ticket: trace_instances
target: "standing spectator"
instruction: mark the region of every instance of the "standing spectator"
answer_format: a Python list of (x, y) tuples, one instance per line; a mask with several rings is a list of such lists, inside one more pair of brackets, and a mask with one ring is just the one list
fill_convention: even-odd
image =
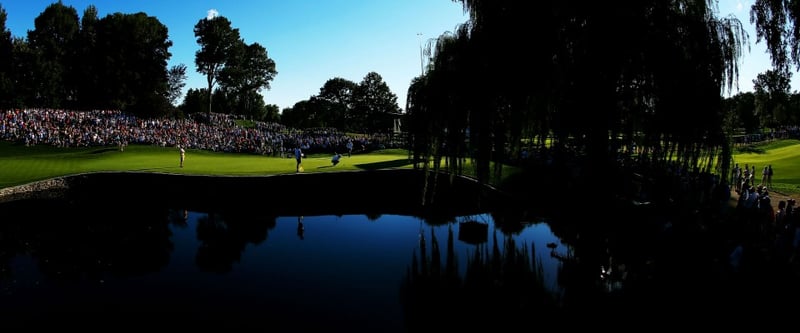
[(770, 188), (772, 188), (773, 184), (772, 183), (773, 173), (773, 169), (771, 163), (768, 167), (767, 178), (767, 183), (766, 185)]
[(762, 175), (761, 184), (762, 186), (766, 186), (768, 183), (768, 178), (769, 166), (764, 166), (763, 170), (762, 171)]
[(348, 153), (348, 157), (351, 157), (353, 146), (353, 144), (352, 139), (348, 139), (348, 143), (347, 141), (346, 146)]
[(302, 159), (304, 155), (303, 155), (302, 151), (298, 145), (297, 147), (295, 147), (294, 153), (296, 161), (296, 172), (300, 172), (302, 167), (301, 162), (302, 164)]
[(182, 168), (184, 167), (185, 155), (185, 149), (179, 145), (178, 147), (180, 148), (180, 168)]
[(741, 189), (743, 192), (746, 188), (744, 187), (744, 183), (748, 181), (750, 178), (750, 169), (748, 164), (745, 164), (742, 173), (742, 178), (741, 180), (742, 184)]

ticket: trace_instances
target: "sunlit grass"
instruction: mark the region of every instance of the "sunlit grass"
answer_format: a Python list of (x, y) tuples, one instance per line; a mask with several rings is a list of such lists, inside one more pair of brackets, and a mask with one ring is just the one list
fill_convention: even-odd
[[(178, 150), (173, 147), (161, 147), (149, 145), (130, 145), (120, 152), (116, 147), (70, 148), (61, 149), (47, 146), (26, 147), (3, 141), (0, 146), (0, 188), (18, 185), (55, 177), (89, 172), (122, 171), (150, 172), (199, 175), (226, 175), (253, 176), (295, 173), (296, 162), (293, 158), (275, 157), (247, 154), (234, 154), (195, 150), (187, 150), (184, 168), (180, 167)], [(383, 168), (411, 168), (407, 152), (403, 150), (393, 150), (366, 154), (354, 154), (350, 157), (344, 156), (336, 166), (332, 166), (329, 154), (310, 155), (303, 159), (304, 172), (320, 172), (365, 170)]]
[(756, 183), (760, 183), (761, 179), (761, 173), (765, 165), (772, 165), (774, 172), (772, 189), (784, 193), (796, 194), (800, 193), (800, 153), (800, 140), (793, 140), (781, 140), (763, 144), (753, 145), (743, 149), (736, 149), (734, 156), (734, 163), (738, 163), (740, 167), (744, 167), (746, 163), (750, 167), (755, 166), (756, 172)]
[[(55, 177), (88, 172), (121, 171), (153, 172), (204, 175), (232, 175), (249, 176), (286, 174), (295, 173), (295, 160), (291, 158), (243, 154), (234, 154), (195, 150), (188, 150), (184, 168), (179, 168), (179, 156), (177, 148), (146, 145), (131, 145), (121, 152), (116, 147), (70, 148), (63, 149), (47, 146), (27, 147), (0, 140), (0, 188), (18, 185)], [(745, 149), (737, 149), (734, 154), (734, 162), (740, 165), (755, 166), (759, 181), (763, 166), (771, 164), (775, 172), (772, 189), (791, 194), (800, 193), (800, 144), (800, 140), (781, 140), (761, 145), (753, 145)], [(345, 156), (338, 165), (332, 167), (329, 154), (308, 155), (303, 161), (304, 172), (320, 172), (370, 170), (389, 168), (411, 168), (408, 151), (401, 149), (387, 149), (364, 154), (354, 154), (350, 157)], [(471, 159), (465, 159), (464, 175), (475, 176), (475, 168)], [(502, 174), (505, 179), (520, 170), (504, 165)]]

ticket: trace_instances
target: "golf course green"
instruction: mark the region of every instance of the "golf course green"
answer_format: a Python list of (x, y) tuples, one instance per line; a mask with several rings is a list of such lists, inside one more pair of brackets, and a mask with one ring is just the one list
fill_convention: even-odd
[(774, 172), (771, 189), (771, 191), (794, 195), (800, 193), (800, 152), (800, 140), (792, 139), (778, 140), (760, 144), (755, 144), (744, 147), (740, 147), (734, 150), (734, 163), (738, 163), (741, 168), (747, 165), (751, 167), (755, 166), (756, 174), (754, 183), (759, 184), (761, 180), (761, 174), (764, 166), (772, 165)]
[[(162, 147), (150, 145), (129, 145), (122, 152), (116, 146), (83, 148), (59, 148), (47, 146), (37, 146), (29, 147), (5, 141), (0, 141), (0, 188), (10, 187), (61, 176), (91, 172), (126, 171), (198, 175), (242, 175), (247, 176), (288, 174), (295, 173), (295, 160), (291, 158), (192, 150), (187, 151), (184, 168), (180, 167), (179, 150), (174, 147)], [(800, 140), (788, 139), (736, 148), (734, 152), (734, 164), (756, 166), (758, 184), (763, 166), (771, 164), (774, 170), (772, 190), (788, 194), (800, 194)], [(390, 168), (411, 168), (408, 151), (400, 149), (389, 149), (363, 154), (354, 154), (350, 157), (343, 157), (338, 165), (331, 165), (331, 155), (308, 155), (303, 161), (304, 172), (325, 172), (370, 170)]]
[[(0, 188), (10, 187), (61, 176), (93, 172), (125, 171), (199, 175), (240, 175), (244, 176), (290, 174), (295, 173), (295, 159), (247, 154), (237, 154), (196, 150), (187, 150), (183, 169), (181, 168), (179, 150), (174, 147), (162, 147), (150, 145), (129, 145), (122, 152), (116, 146), (83, 148), (59, 148), (47, 146), (37, 146), (29, 147), (0, 140)], [(338, 165), (333, 166), (331, 162), (332, 155), (309, 155), (304, 158), (302, 164), (304, 172), (325, 172), (367, 170), (391, 168), (412, 168), (406, 150), (389, 149), (365, 154), (354, 154), (350, 157), (344, 156)]]

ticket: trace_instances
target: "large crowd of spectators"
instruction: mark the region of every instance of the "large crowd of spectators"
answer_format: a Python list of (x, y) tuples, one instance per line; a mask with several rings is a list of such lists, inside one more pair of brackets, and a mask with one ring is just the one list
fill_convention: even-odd
[(352, 142), (355, 151), (365, 151), (383, 147), (390, 142), (387, 135), (367, 134), (360, 135), (346, 134), (334, 128), (318, 128), (310, 130), (293, 129), (278, 123), (260, 122), (247, 122), (249, 126), (242, 126), (236, 116), (227, 114), (197, 114), (184, 119), (159, 118), (143, 119), (115, 110), (73, 111), (50, 109), (5, 110), (0, 120), (0, 139), (27, 145), (48, 145), (60, 147), (121, 146), (132, 144), (144, 144), (164, 146), (181, 146), (187, 148), (224, 152), (245, 153), (278, 156), (284, 156), (298, 146), (307, 153), (329, 153), (345, 151), (348, 142)]

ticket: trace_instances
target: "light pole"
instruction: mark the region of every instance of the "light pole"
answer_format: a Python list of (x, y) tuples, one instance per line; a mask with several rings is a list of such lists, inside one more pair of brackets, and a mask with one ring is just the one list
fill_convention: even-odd
[(418, 38), (419, 42), (420, 54), (420, 61), (421, 75), (424, 75), (424, 71), (423, 60), (424, 56), (423, 55), (423, 50), (421, 42), (421, 39), (422, 33), (417, 33)]

